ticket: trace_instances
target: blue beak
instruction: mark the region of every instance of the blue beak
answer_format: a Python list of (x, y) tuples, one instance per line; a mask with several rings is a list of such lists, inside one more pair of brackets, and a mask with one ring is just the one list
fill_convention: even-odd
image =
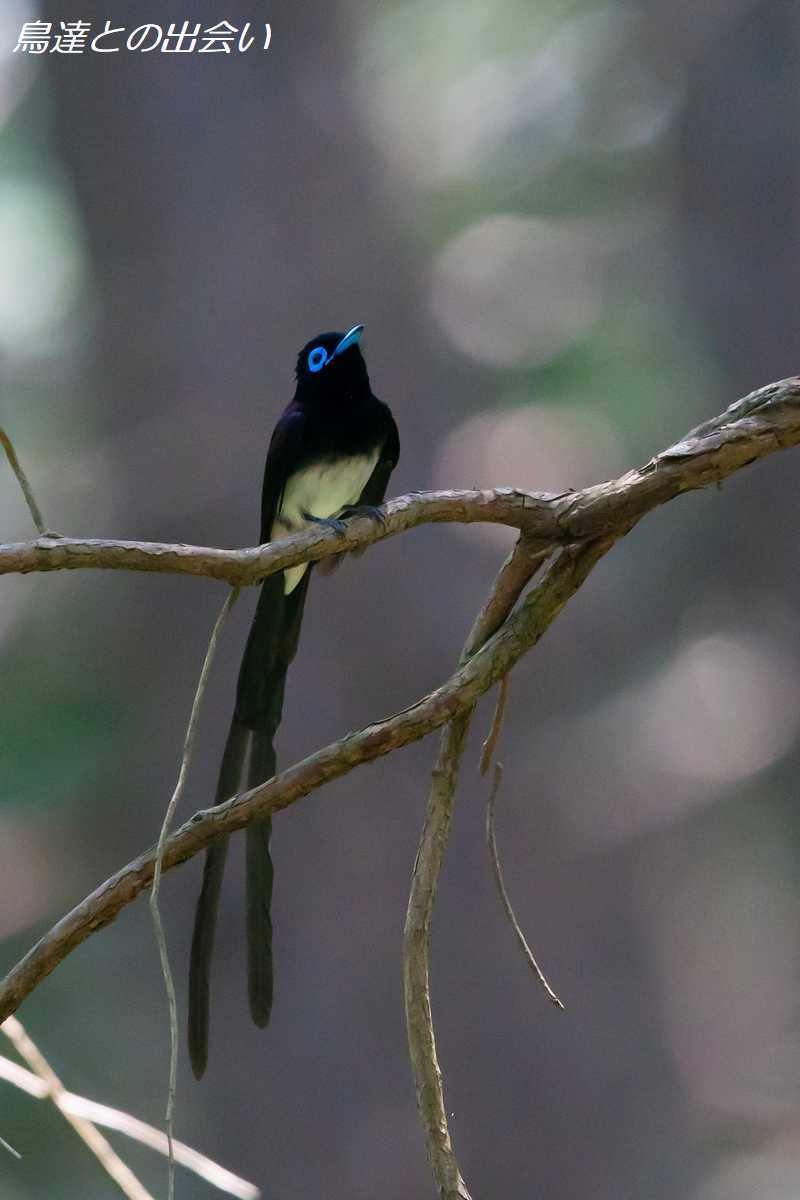
[(364, 325), (360, 324), (351, 328), (340, 341), (336, 347), (328, 360), (328, 364), (350, 347), (358, 344), (364, 329)]

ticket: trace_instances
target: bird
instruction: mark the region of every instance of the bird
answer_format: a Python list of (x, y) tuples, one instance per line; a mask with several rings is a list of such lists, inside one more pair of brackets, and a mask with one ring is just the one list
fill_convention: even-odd
[[(400, 453), (399, 434), (390, 409), (373, 394), (360, 344), (364, 326), (355, 324), (348, 332), (323, 332), (304, 345), (297, 358), (295, 395), (276, 423), (267, 452), (262, 490), (260, 539), (261, 545), (314, 524), (328, 525), (342, 533), (345, 517), (361, 513), (383, 521), (380, 507)], [(287, 672), (296, 654), (312, 565), (303, 563), (267, 577), (263, 582), (239, 671), (234, 709), (218, 775), (215, 805), (238, 793), (246, 770), (247, 788), (262, 783), (276, 773), (275, 735), (281, 721)], [(246, 829), (246, 893), (249, 1009), (256, 1026), (269, 1023), (273, 1002), (271, 818), (252, 821)], [(191, 946), (190, 963), (188, 1040), (191, 1066), (198, 1080), (204, 1074), (208, 1061), (210, 974), (218, 906), (228, 846), (228, 837), (220, 837), (207, 848)], [(318, 565), (322, 570), (341, 556), (332, 556)]]

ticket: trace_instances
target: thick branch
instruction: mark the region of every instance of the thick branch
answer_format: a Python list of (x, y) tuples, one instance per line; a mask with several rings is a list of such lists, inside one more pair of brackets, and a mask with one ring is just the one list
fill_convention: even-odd
[(291, 566), (370, 544), (422, 524), (434, 522), (495, 522), (523, 530), (533, 548), (572, 543), (613, 534), (678, 494), (720, 482), (749, 463), (800, 442), (800, 378), (794, 377), (768, 385), (743, 398), (640, 468), (617, 479), (578, 491), (551, 496), (506, 488), (409, 494), (384, 505), (385, 524), (363, 517), (350, 519), (343, 536), (320, 526), (261, 547), (231, 550), (146, 542), (64, 538), (0, 545), (0, 574), (83, 568), (119, 569), (202, 575), (244, 585)]
[(0, 545), (0, 574), (87, 568), (192, 574), (225, 580), (232, 584), (247, 585), (293, 565), (364, 546), (422, 524), (437, 522), (473, 523), (490, 522), (521, 528), (529, 521), (529, 511), (538, 511), (538, 524), (545, 530), (547, 543), (563, 541), (556, 526), (550, 498), (507, 489), (488, 491), (476, 490), (414, 493), (393, 499), (383, 506), (384, 520), (382, 524), (367, 516), (349, 518), (345, 534), (317, 524), (306, 530), (260, 547), (231, 550), (177, 544), (64, 537)]

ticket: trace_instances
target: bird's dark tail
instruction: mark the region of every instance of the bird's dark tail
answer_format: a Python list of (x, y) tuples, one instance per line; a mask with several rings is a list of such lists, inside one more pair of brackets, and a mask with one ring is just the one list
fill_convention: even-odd
[[(290, 594), (283, 594), (283, 574), (265, 580), (243, 660), (237, 692), (236, 718), (253, 731), (247, 784), (252, 787), (272, 777), (277, 769), (273, 739), (281, 720), (287, 671), (296, 653), (310, 574), (310, 567)], [(273, 882), (273, 867), (270, 853), (271, 817), (249, 824), (247, 831), (247, 898), (248, 984), (250, 1011), (255, 1024), (263, 1027), (269, 1022), (273, 996), (273, 974), (271, 906)]]
[[(201, 890), (196, 909), (190, 961), (188, 1037), (190, 1058), (194, 1074), (199, 1080), (207, 1066), (209, 1017), (209, 978), (220, 891), (228, 849), (228, 837), (223, 837), (211, 844), (206, 852)], [(249, 739), (251, 732), (233, 717), (220, 768), (214, 804), (220, 804), (238, 791)]]
[[(223, 758), (216, 793), (218, 804), (238, 791), (249, 741), (250, 757), (247, 777), (250, 788), (275, 775), (276, 764), (273, 740), (281, 719), (286, 675), (296, 653), (311, 567), (290, 594), (285, 595), (283, 573), (265, 579), (240, 668), (235, 711)], [(272, 1006), (273, 982), (271, 905), (273, 872), (270, 850), (271, 818), (249, 824), (247, 831), (247, 904), (249, 1004), (254, 1022), (261, 1027), (268, 1023)], [(201, 1078), (207, 1063), (209, 1010), (209, 974), (220, 888), (227, 850), (227, 837), (207, 850), (201, 894), (197, 906), (191, 956), (189, 1000), (189, 1049), (194, 1074)]]
[[(273, 867), (270, 849), (272, 822), (268, 816), (263, 820), (249, 823), (246, 832), (247, 938), (248, 958), (248, 991), (251, 1016), (256, 1025), (264, 1027), (270, 1020), (273, 996), (273, 974), (271, 906), (273, 883)], [(276, 758), (271, 735), (265, 729), (253, 733), (248, 778), (248, 786), (254, 786), (275, 775)]]

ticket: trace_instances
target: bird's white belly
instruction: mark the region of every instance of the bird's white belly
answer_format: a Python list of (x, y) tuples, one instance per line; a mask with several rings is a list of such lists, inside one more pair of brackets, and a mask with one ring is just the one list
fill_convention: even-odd
[[(378, 459), (378, 449), (371, 454), (353, 457), (345, 460), (314, 463), (293, 474), (287, 482), (272, 529), (272, 539), (297, 531), (307, 526), (306, 514), (321, 518), (335, 517), (343, 508), (357, 503)], [(296, 587), (308, 567), (306, 563), (284, 571), (284, 590), (287, 595)]]

